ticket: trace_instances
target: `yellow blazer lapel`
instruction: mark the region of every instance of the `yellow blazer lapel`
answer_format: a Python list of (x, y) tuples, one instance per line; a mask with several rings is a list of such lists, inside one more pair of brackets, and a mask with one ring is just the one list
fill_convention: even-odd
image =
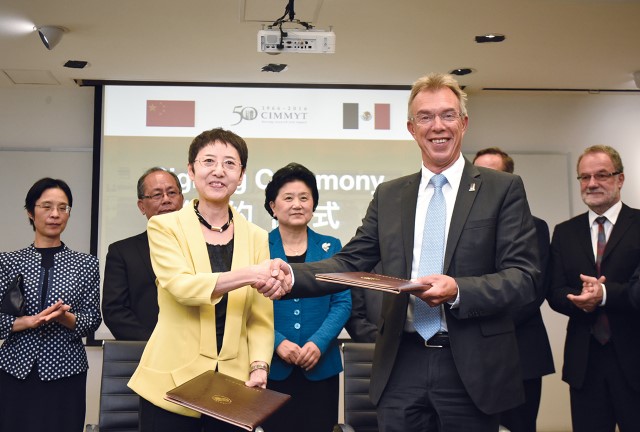
[[(247, 312), (248, 303), (247, 298), (249, 293), (248, 289), (241, 288), (230, 292), (228, 296), (228, 311), (242, 311), (242, 313), (227, 313), (225, 324), (225, 339), (219, 356), (220, 360), (224, 360), (236, 357), (239, 349), (238, 342), (241, 338), (242, 330)], [(231, 269), (233, 270), (248, 266), (251, 263), (249, 259), (254, 252), (250, 248), (248, 225), (246, 219), (242, 216), (232, 207), (234, 236), (234, 251)]]
[(194, 270), (194, 273), (205, 272), (211, 272), (211, 266), (206, 246), (206, 242), (202, 233), (201, 226), (193, 209), (197, 200), (193, 200), (189, 206), (180, 211), (179, 217), (179, 221), (185, 237), (184, 240), (187, 244), (189, 250), (191, 251)]

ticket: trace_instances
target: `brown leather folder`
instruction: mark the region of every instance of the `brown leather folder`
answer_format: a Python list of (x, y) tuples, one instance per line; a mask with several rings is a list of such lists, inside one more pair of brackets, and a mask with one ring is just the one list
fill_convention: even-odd
[(409, 280), (365, 272), (344, 272), (342, 273), (321, 273), (315, 275), (316, 280), (326, 282), (337, 283), (354, 287), (364, 288), (384, 291), (397, 294), (403, 292), (424, 289), (429, 287), (429, 285), (420, 284)]
[(228, 423), (250, 431), (261, 425), (265, 420), (287, 402), (291, 396), (271, 390), (255, 387), (247, 387), (243, 381), (214, 371), (207, 371), (166, 393), (165, 399)]

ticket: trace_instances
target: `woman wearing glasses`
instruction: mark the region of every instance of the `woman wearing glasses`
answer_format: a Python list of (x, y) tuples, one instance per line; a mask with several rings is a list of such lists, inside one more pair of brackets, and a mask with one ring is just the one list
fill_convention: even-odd
[(128, 384), (140, 397), (140, 432), (236, 431), (240, 429), (164, 400), (167, 391), (211, 369), (245, 381), (247, 385), (265, 387), (273, 349), (273, 303), (251, 287), (270, 279), (269, 256), (267, 232), (249, 222), (230, 205), (230, 198), (244, 179), (249, 151), (244, 140), (230, 131), (214, 129), (202, 133), (192, 141), (188, 155), (188, 173), (196, 188), (199, 197), (179, 211), (151, 218), (148, 225), (151, 259), (157, 279), (159, 311), (158, 321), (144, 352), (139, 366)]
[(25, 305), (24, 313), (0, 313), (0, 338), (5, 340), (0, 349), (0, 431), (42, 431), (79, 432), (84, 430), (86, 387), (88, 363), (82, 338), (95, 331), (101, 323), (99, 304), (99, 279), (98, 260), (93, 256), (72, 251), (60, 239), (69, 219), (73, 199), (69, 186), (62, 180), (43, 178), (35, 183), (26, 194), (25, 207), (29, 221), (35, 232), (35, 239), (31, 246), (18, 251), (0, 254), (0, 299), (6, 300), (4, 294), (17, 276), (22, 274)]

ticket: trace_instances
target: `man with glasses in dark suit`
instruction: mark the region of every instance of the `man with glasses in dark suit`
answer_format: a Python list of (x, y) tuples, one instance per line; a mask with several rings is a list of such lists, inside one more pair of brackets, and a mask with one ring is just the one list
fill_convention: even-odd
[[(155, 275), (151, 266), (147, 234), (146, 229), (143, 233), (121, 240), (110, 245), (107, 252), (103, 289), (103, 299), (102, 308), (105, 324), (117, 340), (148, 340), (157, 322), (158, 308)], [(146, 171), (137, 182), (138, 207), (142, 214), (148, 219), (158, 214), (168, 213), (181, 209), (183, 205), (183, 195), (179, 180), (176, 174), (159, 167), (153, 167)]]
[(629, 296), (629, 282), (640, 261), (640, 211), (629, 207), (621, 202), (621, 190), (625, 180), (624, 170), (620, 156), (616, 150), (608, 146), (599, 145), (587, 148), (578, 159), (577, 174), (582, 200), (590, 210), (556, 226), (552, 238), (550, 254), (550, 287), (547, 299), (552, 309), (569, 317), (565, 346), (562, 379), (569, 384), (573, 431), (578, 432), (613, 432), (617, 424), (622, 432), (640, 430), (640, 315), (632, 306)]
[(426, 286), (423, 290), (384, 296), (372, 369), (370, 396), (377, 408), (379, 428), (383, 432), (465, 431), (496, 432), (499, 424), (499, 413), (523, 403), (524, 397), (517, 344), (510, 310), (534, 300), (539, 268), (535, 229), (521, 179), (516, 176), (474, 166), (461, 155), (462, 140), (468, 125), (465, 94), (451, 75), (432, 74), (415, 81), (409, 100), (407, 127), (421, 151), (419, 172), (381, 184), (376, 191), (361, 225), (352, 239), (332, 258), (314, 263), (292, 264), (294, 282), (291, 297), (326, 294), (337, 287), (315, 281), (315, 273), (370, 271), (379, 263), (380, 274), (407, 279), (415, 279)]

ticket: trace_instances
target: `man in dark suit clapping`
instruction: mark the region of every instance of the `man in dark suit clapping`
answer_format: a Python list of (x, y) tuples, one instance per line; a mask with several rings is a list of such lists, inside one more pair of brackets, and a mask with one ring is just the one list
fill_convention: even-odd
[[(148, 340), (157, 322), (158, 308), (155, 278), (150, 259), (147, 231), (140, 234), (114, 243), (109, 246), (106, 261), (104, 281), (102, 310), (105, 323), (117, 340)], [(171, 212), (181, 209), (183, 205), (183, 194), (177, 174), (155, 166), (147, 171), (139, 178), (137, 185), (138, 207), (143, 215), (149, 219), (158, 214)]]
[(640, 316), (630, 300), (630, 281), (640, 261), (640, 211), (627, 206), (621, 202), (621, 191), (625, 178), (621, 158), (616, 150), (608, 146), (599, 145), (587, 148), (578, 160), (577, 171), (582, 200), (589, 207), (588, 211), (556, 226), (551, 243), (550, 258), (550, 287), (547, 300), (553, 309), (569, 317), (565, 346), (562, 379), (570, 385), (572, 423), (574, 432), (613, 432), (617, 424), (622, 432), (640, 430)]

